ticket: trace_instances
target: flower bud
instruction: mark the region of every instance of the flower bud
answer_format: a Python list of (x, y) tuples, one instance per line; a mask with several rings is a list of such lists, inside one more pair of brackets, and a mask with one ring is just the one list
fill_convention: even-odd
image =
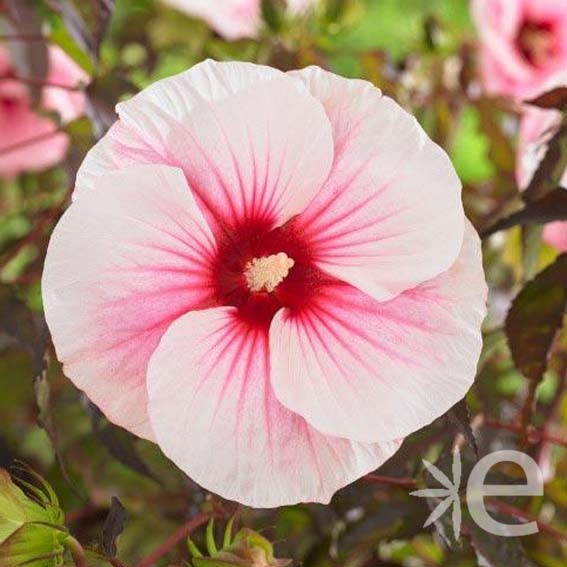
[(33, 477), (37, 485), (19, 479), (16, 484), (5, 469), (0, 469), (0, 567), (14, 567), (44, 558), (44, 565), (60, 565), (65, 551), (64, 542), (69, 536), (64, 524), (64, 516), (53, 489), (37, 474), (26, 468), (25, 473)]
[(291, 564), (291, 559), (278, 559), (274, 557), (273, 547), (272, 543), (259, 533), (247, 528), (241, 529), (232, 540), (231, 534), (233, 519), (228, 522), (224, 537), (222, 550), (218, 551), (213, 536), (214, 523), (212, 519), (207, 527), (207, 549), (210, 557), (204, 557), (194, 543), (189, 539), (189, 548), (193, 556), (192, 567), (285, 567)]

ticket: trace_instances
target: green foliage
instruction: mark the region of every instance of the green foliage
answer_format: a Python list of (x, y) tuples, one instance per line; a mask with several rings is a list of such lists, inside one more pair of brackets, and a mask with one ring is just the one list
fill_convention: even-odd
[(465, 108), (460, 116), (451, 155), (455, 168), (464, 183), (482, 183), (488, 181), (494, 176), (496, 169), (489, 157), (489, 139), (480, 127), (480, 119), (476, 108), (471, 106)]
[(223, 544), (221, 549), (217, 549), (214, 534), (214, 519), (209, 520), (206, 530), (206, 544), (208, 557), (204, 556), (192, 540), (188, 538), (188, 547), (193, 558), (192, 567), (234, 567), (238, 566), (247, 567), (287, 567), (292, 561), (288, 559), (275, 559), (273, 545), (265, 537), (251, 529), (243, 528), (232, 538), (232, 532), (234, 517), (232, 517), (227, 524), (223, 538)]
[(38, 475), (26, 468), (20, 471), (32, 476), (38, 485), (19, 479), (19, 486), (14, 483), (7, 471), (0, 469), (0, 567), (15, 567), (28, 563), (43, 567), (54, 567), (62, 565), (65, 548), (64, 544), (68, 535), (64, 525), (64, 515), (59, 506), (58, 500), (52, 488)]
[(508, 313), (506, 324), (506, 330), (513, 359), (518, 369), (529, 379), (538, 382), (542, 380), (547, 367), (549, 354), (553, 341), (563, 322), (563, 316), (567, 307), (567, 254), (562, 254), (554, 263), (539, 274), (525, 286), (515, 299)]

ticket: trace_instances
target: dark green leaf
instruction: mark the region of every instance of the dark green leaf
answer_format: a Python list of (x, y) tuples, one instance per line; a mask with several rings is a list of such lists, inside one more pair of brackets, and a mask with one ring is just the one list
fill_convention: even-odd
[(325, 5), (325, 18), (329, 23), (333, 23), (339, 21), (343, 16), (349, 4), (349, 0), (326, 0)]
[(31, 355), (34, 363), (34, 371), (36, 375), (40, 375), (44, 367), (44, 356), (46, 345), (46, 337), (45, 326), (37, 324), (33, 314), (24, 303), (17, 298), (13, 289), (9, 286), (5, 284), (0, 284), (0, 334), (4, 334), (11, 340), (15, 341)]
[(114, 0), (92, 0), (88, 2), (77, 0), (48, 0), (51, 7), (61, 15), (66, 27), (77, 43), (91, 58), (95, 63), (99, 58), (100, 46), (108, 26), (114, 7)]
[(470, 535), (471, 543), (477, 556), (478, 564), (488, 567), (536, 567), (536, 565), (528, 558), (522, 545), (518, 538), (508, 538), (493, 535), (484, 531), (473, 522), (469, 521), (467, 525)]
[(12, 63), (18, 76), (33, 80), (27, 84), (32, 100), (35, 104), (39, 103), (41, 96), (41, 84), (45, 79), (48, 68), (48, 52), (46, 42), (38, 40), (42, 35), (42, 23), (32, 0), (10, 0), (6, 5), (8, 19), (5, 23), (8, 32), (14, 35), (36, 38), (38, 39), (31, 41), (9, 41), (8, 46)]
[(111, 500), (111, 506), (102, 530), (102, 539), (101, 544), (103, 552), (107, 557), (115, 558), (117, 554), (117, 546), (116, 541), (123, 531), (127, 520), (127, 512), (118, 498), (113, 496)]
[(546, 109), (567, 110), (567, 87), (563, 86), (561, 87), (555, 88), (542, 94), (535, 98), (526, 102), (531, 105)]
[(101, 443), (115, 459), (128, 468), (156, 482), (159, 482), (148, 468), (137, 452), (135, 446), (136, 437), (124, 430), (108, 422), (98, 408), (93, 404), (89, 402), (89, 409), (93, 425), (93, 429), (95, 434)]
[(527, 188), (523, 193), (523, 198), (528, 202), (533, 201), (537, 201), (556, 189), (560, 184), (561, 179), (567, 167), (567, 119), (564, 119), (556, 132), (549, 142), (545, 155), (535, 172)]
[(38, 411), (37, 419), (39, 426), (43, 428), (47, 434), (54, 452), (57, 463), (65, 480), (71, 489), (78, 498), (83, 499), (83, 496), (73, 482), (69, 474), (63, 458), (63, 454), (60, 446), (57, 428), (54, 420), (51, 399), (51, 391), (47, 373), (47, 363), (43, 370), (34, 378), (34, 389)]
[(279, 31), (282, 27), (285, 15), (286, 4), (286, 0), (261, 0), (261, 10), (263, 19), (271, 30), (275, 31)]
[(567, 219), (567, 191), (561, 188), (558, 188), (548, 193), (540, 199), (526, 203), (523, 208), (507, 217), (503, 218), (485, 230), (481, 232), (481, 237), (486, 238), (502, 230), (505, 230), (520, 225), (544, 224), (550, 222)]
[(507, 316), (505, 327), (508, 340), (514, 362), (517, 368), (530, 380), (540, 381), (547, 368), (548, 354), (554, 338), (562, 323), (567, 301), (567, 254), (563, 254), (550, 266), (525, 285), (513, 302)]
[(118, 75), (114, 74), (98, 78), (91, 82), (86, 90), (87, 105), (86, 108), (87, 114), (92, 123), (94, 134), (97, 139), (101, 138), (114, 122), (117, 118), (115, 111), (115, 107), (121, 96), (127, 93), (136, 91), (130, 82)]
[(473, 449), (477, 458), (479, 452), (476, 438), (471, 426), (471, 418), (469, 409), (465, 398), (453, 406), (447, 413), (447, 417), (450, 423), (456, 428), (458, 432), (462, 434), (467, 442)]

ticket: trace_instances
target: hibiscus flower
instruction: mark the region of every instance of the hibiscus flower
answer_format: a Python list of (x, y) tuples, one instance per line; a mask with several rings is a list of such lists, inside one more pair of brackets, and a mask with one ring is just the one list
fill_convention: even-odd
[[(24, 171), (38, 171), (55, 165), (62, 160), (68, 148), (69, 140), (65, 133), (58, 131), (53, 120), (40, 114), (37, 109), (32, 107), (26, 80), (35, 78), (25, 77), (19, 80), (11, 63), (8, 50), (0, 45), (0, 178), (10, 178)], [(71, 90), (88, 80), (87, 74), (58, 47), (52, 45), (49, 49), (49, 67), (46, 79), (48, 86), (43, 88), (40, 105), (43, 110), (55, 112), (63, 123), (71, 121), (84, 113), (85, 103), (84, 93)]]
[(507, 96), (520, 100), (532, 97), (555, 72), (567, 69), (567, 2), (563, 0), (472, 0), (472, 14), (481, 38), (481, 60), (484, 85), (489, 94)]
[(485, 314), (486, 291), (478, 237), (463, 213), (458, 179), (445, 152), (429, 139), (413, 117), (367, 82), (345, 79), (315, 67), (289, 73), (251, 64), (206, 62), (155, 84), (117, 107), (119, 120), (89, 154), (79, 172), (73, 202), (53, 232), (45, 264), (42, 296), (56, 351), (66, 373), (112, 421), (145, 438), (156, 441), (166, 455), (199, 484), (223, 496), (252, 506), (269, 507), (304, 501), (327, 502), (336, 490), (378, 467), (396, 451), (402, 438), (432, 421), (463, 397), (473, 382), (481, 345), (480, 326)]

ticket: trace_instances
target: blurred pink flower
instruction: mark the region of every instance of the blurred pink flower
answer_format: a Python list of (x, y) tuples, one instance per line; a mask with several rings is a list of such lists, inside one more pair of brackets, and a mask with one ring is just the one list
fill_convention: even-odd
[(567, 252), (567, 221), (560, 221), (556, 222), (550, 223), (545, 226), (543, 235), (544, 241), (561, 252)]
[(401, 438), (434, 420), (464, 396), (472, 383), (481, 346), (480, 324), (485, 314), (486, 291), (478, 236), (463, 215), (459, 181), (446, 154), (426, 136), (416, 120), (367, 82), (344, 79), (315, 67), (290, 73), (252, 64), (207, 62), (155, 84), (118, 107), (119, 120), (89, 154), (78, 173), (74, 202), (54, 230), (46, 260), (42, 286), (46, 315), (64, 372), (115, 422), (141, 436), (155, 440), (167, 456), (197, 482), (227, 498), (263, 508), (303, 501), (326, 502), (337, 489), (378, 467), (397, 450)]
[[(230, 40), (235, 40), (246, 37), (253, 37), (257, 35), (261, 24), (261, 0), (164, 0), (164, 2), (191, 16), (202, 18), (216, 31), (221, 35)], [(287, 0), (287, 5), (290, 12), (296, 14), (302, 12), (317, 0)]]
[[(560, 111), (542, 109), (528, 105), (525, 110), (521, 121), (516, 168), (516, 176), (520, 190), (525, 190), (532, 178), (547, 149), (547, 144), (556, 132), (562, 120), (562, 115)], [(560, 251), (567, 251), (567, 222), (559, 221), (545, 225), (543, 236), (543, 240)], [(553, 76), (540, 92), (546, 92), (560, 86), (567, 86), (567, 71)], [(563, 187), (567, 188), (567, 169), (560, 182)]]
[[(66, 152), (69, 142), (66, 134), (59, 132), (53, 120), (41, 114), (31, 106), (28, 88), (24, 82), (17, 79), (10, 63), (8, 50), (0, 45), (0, 178), (10, 178), (24, 171), (38, 171), (54, 165), (61, 161)], [(83, 93), (46, 85), (42, 90), (40, 106), (43, 110), (56, 112), (63, 123), (71, 121), (82, 114), (85, 104)], [(87, 75), (58, 47), (52, 45), (49, 49), (49, 68), (45, 81), (50, 84), (72, 87), (87, 81)], [(26, 143), (36, 138), (36, 142)]]
[(520, 100), (530, 97), (542, 87), (549, 77), (558, 71), (567, 69), (567, 0), (472, 0), (472, 12), (481, 40), (481, 57), (482, 71), (485, 88), (489, 94), (507, 96)]

